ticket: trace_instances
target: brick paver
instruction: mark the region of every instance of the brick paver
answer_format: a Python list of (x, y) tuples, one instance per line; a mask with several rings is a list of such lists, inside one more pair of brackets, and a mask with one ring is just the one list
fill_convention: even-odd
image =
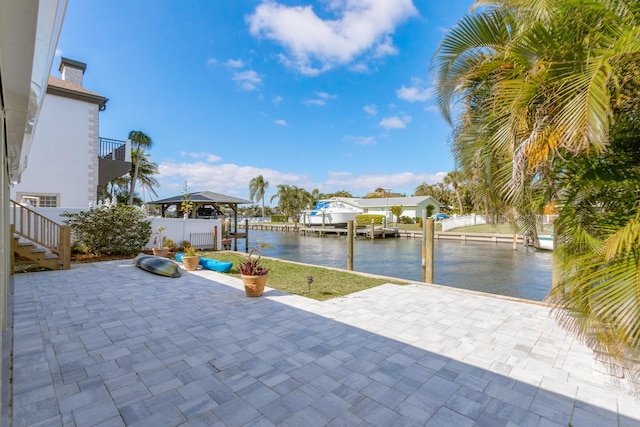
[(590, 351), (557, 326), (544, 305), (427, 285), (384, 285), (339, 299), (321, 302), (268, 289), (263, 298), (246, 298), (240, 280), (209, 271), (186, 273), (179, 279), (163, 278), (138, 269), (125, 260), (77, 266), (67, 271), (15, 275), (12, 409), (14, 426), (254, 426), (395, 425), (464, 426), (640, 426), (640, 400), (630, 392), (632, 387), (601, 372)]

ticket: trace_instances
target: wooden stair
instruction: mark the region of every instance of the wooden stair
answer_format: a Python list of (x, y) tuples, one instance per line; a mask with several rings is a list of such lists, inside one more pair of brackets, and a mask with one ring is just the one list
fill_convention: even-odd
[(52, 270), (59, 270), (63, 268), (63, 263), (59, 256), (50, 252), (34, 243), (20, 239), (20, 237), (14, 236), (14, 255), (26, 258), (35, 263)]
[(71, 231), (69, 226), (57, 223), (40, 214), (30, 207), (10, 199), (10, 235), (14, 237), (12, 243), (11, 271), (13, 275), (15, 268), (15, 255), (26, 258), (42, 266), (53, 270), (70, 269), (71, 247)]

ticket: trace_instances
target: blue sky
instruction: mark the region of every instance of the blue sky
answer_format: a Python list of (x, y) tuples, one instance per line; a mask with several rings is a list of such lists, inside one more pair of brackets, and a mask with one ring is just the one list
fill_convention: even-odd
[[(473, 0), (434, 1), (430, 0), (152, 0), (113, 0), (106, 2), (70, 0), (56, 54), (87, 63), (83, 86), (110, 99), (100, 118), (100, 136), (125, 140), (130, 130), (141, 130), (152, 137), (151, 160), (159, 164), (159, 198), (181, 194), (185, 179), (192, 191), (212, 191), (248, 199), (250, 179), (262, 174), (270, 185), (266, 197), (267, 204), (279, 183), (328, 192), (346, 190), (359, 197), (381, 186), (410, 196), (421, 182), (435, 183), (455, 167), (449, 148), (450, 129), (435, 108), (430, 60), (444, 33), (469, 11)], [(59, 77), (57, 57), (51, 74)], [(145, 194), (146, 201), (156, 197)]]

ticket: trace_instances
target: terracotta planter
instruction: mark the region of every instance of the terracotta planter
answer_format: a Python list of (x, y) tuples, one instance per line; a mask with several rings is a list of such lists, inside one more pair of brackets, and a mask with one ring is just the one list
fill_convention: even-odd
[(254, 276), (249, 276), (241, 275), (244, 284), (246, 295), (249, 297), (257, 297), (262, 296), (265, 286), (267, 281), (268, 275)]
[(169, 253), (169, 248), (165, 247), (161, 247), (159, 248), (152, 248), (152, 249), (154, 256), (162, 257), (167, 258)]
[(196, 271), (199, 265), (200, 258), (199, 254), (194, 256), (183, 256), (182, 260), (184, 268), (188, 271)]

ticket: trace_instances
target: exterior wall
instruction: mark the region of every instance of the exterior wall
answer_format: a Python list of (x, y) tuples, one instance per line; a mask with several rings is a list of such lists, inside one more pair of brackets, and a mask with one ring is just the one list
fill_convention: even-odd
[[(11, 233), (5, 231), (0, 234), (1, 241), (0, 244), (0, 330), (5, 332), (7, 323), (7, 298), (9, 290), (9, 281), (14, 278), (10, 276), (11, 250)], [(4, 122), (5, 124), (4, 109), (2, 103), (2, 99), (0, 96), (0, 138), (1, 142), (0, 155), (0, 163), (2, 167), (0, 174), (0, 223), (3, 230), (9, 230), (9, 179), (7, 167), (7, 159)], [(0, 335), (0, 349), (3, 348), (2, 343), (2, 335)], [(1, 369), (0, 367), (0, 379), (2, 378)]]
[(90, 202), (95, 202), (97, 197), (98, 169), (98, 105), (49, 94), (45, 98), (30, 153), (28, 166), (22, 176), (21, 182), (11, 189), (11, 197), (18, 201), (17, 194), (42, 194), (47, 195), (60, 194), (58, 207), (87, 207)]
[[(9, 292), (13, 285), (13, 277), (10, 273), (11, 259), (11, 234), (6, 231), (0, 234), (0, 351), (0, 425), (10, 425), (9, 406), (9, 386), (11, 358), (11, 340), (12, 330), (8, 325), (8, 312), (11, 308), (8, 299)], [(7, 159), (4, 123), (5, 123), (4, 108), (0, 96), (0, 164), (3, 168), (0, 172), (0, 225), (3, 230), (9, 230), (9, 179), (7, 165)]]

